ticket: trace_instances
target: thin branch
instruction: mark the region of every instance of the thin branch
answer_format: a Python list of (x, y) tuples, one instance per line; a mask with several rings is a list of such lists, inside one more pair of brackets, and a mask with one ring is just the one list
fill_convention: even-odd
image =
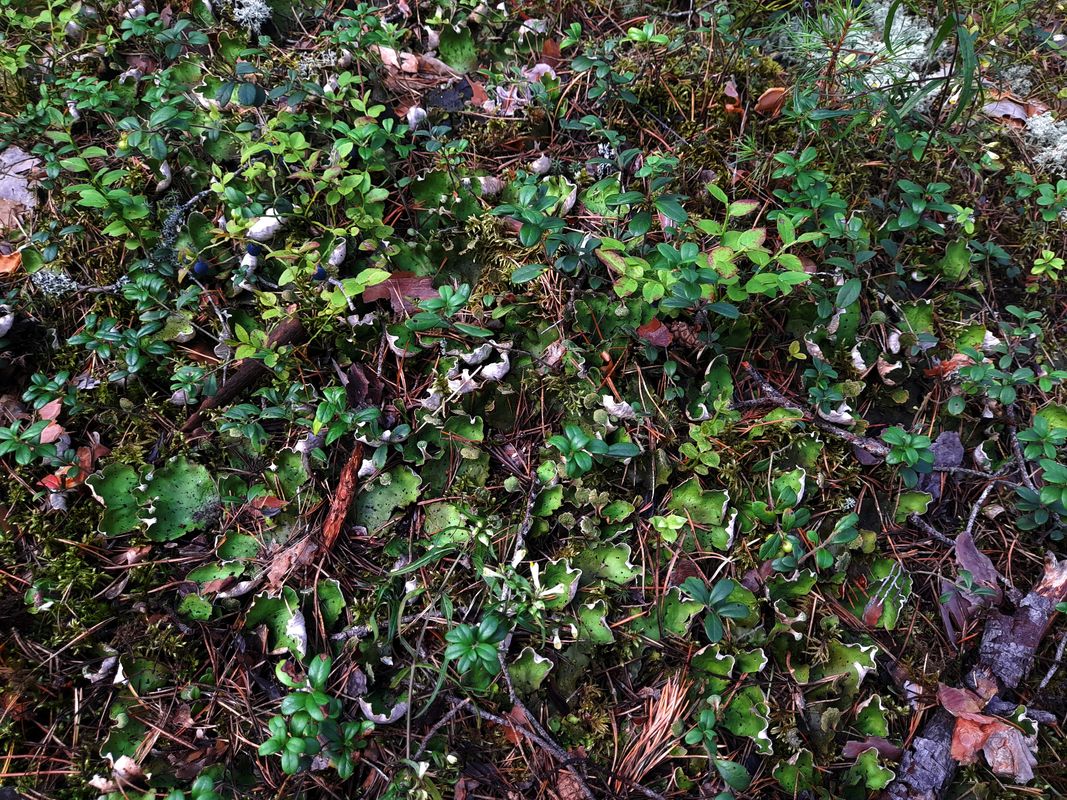
[(1007, 404), (1005, 407), (1005, 412), (1008, 422), (1007, 426), (1013, 454), (1020, 472), (1020, 476), (1026, 487), (1033, 491), (1037, 490), (1029, 474), (1026, 461), (1017, 433), (1017, 418), (1015, 412), (1014, 404)]
[(455, 705), (436, 723), (432, 726), (430, 730), (422, 739), (419, 747), (416, 752), (412, 757), (413, 761), (418, 762), (427, 749), (430, 741), (440, 730), (471, 702), (469, 699), (463, 699), (461, 702)]
[(1060, 666), (1067, 648), (1067, 631), (1064, 631), (1061, 635), (1055, 654), (1052, 665), (1037, 687), (1038, 691), (1043, 690), (1054, 678)]
[(955, 543), (949, 538), (920, 517), (919, 514), (913, 512), (906, 517), (911, 524), (932, 538), (950, 547), (954, 547)]
[(997, 485), (996, 481), (990, 481), (981, 494), (971, 510), (964, 532), (965, 536), (972, 534), (978, 515), (984, 505), (986, 499), (995, 487)]
[(843, 440), (875, 456), (883, 458), (889, 454), (890, 448), (878, 440), (858, 435), (825, 420), (812, 410), (791, 401), (767, 380), (749, 362), (742, 362), (742, 366), (766, 397), (775, 404), (785, 409), (796, 411), (810, 418), (815, 426), (827, 433)]

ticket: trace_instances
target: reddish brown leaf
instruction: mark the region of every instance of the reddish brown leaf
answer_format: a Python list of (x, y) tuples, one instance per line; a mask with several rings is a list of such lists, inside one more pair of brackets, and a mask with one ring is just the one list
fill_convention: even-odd
[(540, 61), (554, 68), (558, 67), (561, 61), (561, 52), (559, 43), (552, 39), (547, 39), (542, 46), (542, 51)]
[(842, 753), (843, 758), (852, 760), (857, 758), (862, 753), (872, 748), (878, 751), (879, 755), (891, 761), (899, 761), (903, 754), (903, 749), (881, 737), (869, 736), (862, 741), (850, 741), (845, 744)]
[(0, 254), (0, 275), (8, 275), (13, 273), (17, 270), (21, 263), (21, 253), (17, 251), (6, 255)]
[(788, 89), (783, 87), (773, 87), (764, 91), (758, 99), (755, 107), (755, 111), (763, 116), (775, 117), (779, 115), (786, 99), (788, 93)]
[(955, 546), (956, 559), (960, 568), (969, 571), (976, 582), (992, 589), (998, 589), (998, 579), (999, 575), (990, 558), (977, 549), (971, 534), (963, 533), (956, 537)]
[(489, 98), (482, 84), (477, 81), (470, 81), (470, 84), (472, 92), (470, 103), (477, 108), (481, 108), (489, 99)]
[(939, 377), (944, 378), (953, 374), (959, 369), (964, 366), (968, 366), (973, 363), (972, 359), (968, 356), (962, 353), (958, 353), (930, 369), (925, 369), (924, 373), (926, 377)]
[(40, 443), (47, 444), (57, 441), (65, 432), (65, 428), (57, 423), (52, 422), (40, 433)]
[(468, 776), (462, 776), (456, 784), (454, 790), (454, 796), (453, 800), (467, 800), (470, 792), (476, 790), (479, 785), (478, 781)]
[(416, 305), (409, 300), (420, 300), (438, 297), (438, 293), (432, 284), (432, 279), (428, 276), (417, 276), (409, 272), (399, 271), (393, 273), (388, 279), (381, 283), (367, 288), (363, 291), (363, 299), (368, 302), (377, 300), (388, 299), (395, 311), (413, 311)]
[(658, 318), (654, 318), (647, 323), (639, 327), (636, 331), (639, 337), (653, 345), (659, 347), (668, 347), (674, 339), (668, 327), (661, 322)]
[(63, 491), (82, 484), (90, 475), (97, 460), (110, 452), (110, 449), (100, 443), (99, 434), (94, 432), (89, 434), (90, 445), (77, 448), (76, 455), (79, 469), (76, 475), (71, 475), (72, 467), (66, 466), (59, 468), (55, 474), (47, 476), (39, 481), (39, 485), (54, 492)]
[(62, 399), (56, 399), (42, 406), (38, 413), (39, 418), (53, 421), (57, 419), (62, 409)]
[(1000, 721), (990, 717), (986, 717), (987, 723), (964, 718), (957, 719), (951, 744), (951, 756), (957, 761), (963, 764), (971, 764), (975, 762), (978, 752), (982, 750), (990, 736), (999, 726), (1007, 727)]
[(982, 712), (988, 702), (972, 691), (948, 686), (943, 684), (939, 684), (937, 694), (938, 700), (945, 709), (954, 716), (972, 719), (976, 716), (985, 717)]
[[(516, 704), (506, 715), (507, 719), (516, 726), (518, 726), (524, 729), (529, 729), (529, 721), (522, 707)], [(505, 736), (512, 744), (517, 746), (523, 740), (524, 736), (511, 726), (504, 726), (504, 732)]]

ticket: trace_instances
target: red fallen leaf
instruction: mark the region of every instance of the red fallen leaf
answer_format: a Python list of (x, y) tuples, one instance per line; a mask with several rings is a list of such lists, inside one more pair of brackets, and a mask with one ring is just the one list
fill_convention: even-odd
[(39, 481), (39, 485), (53, 492), (64, 491), (84, 483), (93, 470), (93, 466), (97, 460), (110, 452), (109, 448), (100, 444), (99, 434), (94, 432), (89, 434), (90, 445), (79, 447), (76, 452), (76, 457), (79, 469), (77, 475), (70, 476), (73, 467), (67, 466), (62, 467), (52, 475), (47, 476)]
[(288, 503), (283, 499), (270, 495), (260, 496), (254, 499), (251, 504), (252, 508), (260, 512), (263, 516), (268, 517), (276, 515), (279, 510), (285, 507)]
[(763, 116), (775, 117), (779, 115), (784, 104), (789, 89), (782, 87), (773, 87), (764, 91), (758, 99), (755, 107), (755, 111)]
[(957, 353), (950, 358), (931, 368), (924, 370), (925, 377), (946, 377), (952, 374), (962, 367), (972, 364), (973, 360), (965, 354)]
[(21, 253), (17, 251), (6, 255), (0, 253), (0, 275), (6, 275), (14, 273), (21, 264)]
[(57, 423), (52, 422), (40, 433), (40, 443), (47, 444), (57, 441), (65, 432), (65, 428)]
[(667, 347), (672, 343), (673, 339), (670, 329), (657, 318), (654, 318), (647, 323), (637, 328), (637, 332), (638, 336), (653, 345), (659, 347)]
[(363, 289), (363, 300), (368, 302), (386, 299), (390, 301), (394, 311), (411, 311), (415, 309), (415, 304), (408, 301), (412, 299), (422, 300), (438, 297), (440, 293), (432, 286), (432, 279), (428, 276), (417, 276), (409, 272), (399, 271), (394, 273), (382, 283)]
[(868, 736), (864, 741), (850, 741), (845, 744), (842, 751), (843, 759), (856, 759), (864, 752), (873, 748), (883, 757), (892, 761), (899, 761), (904, 752), (901, 748), (882, 737)]
[[(516, 705), (506, 714), (506, 718), (515, 725), (529, 730), (529, 721), (524, 711), (520, 706)], [(506, 738), (514, 745), (518, 745), (522, 740), (523, 736), (511, 726), (504, 726), (504, 733)]]

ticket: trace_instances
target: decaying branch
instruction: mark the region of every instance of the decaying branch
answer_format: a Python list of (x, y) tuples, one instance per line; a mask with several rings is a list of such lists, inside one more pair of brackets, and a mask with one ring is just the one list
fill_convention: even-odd
[[(1049, 555), (1042, 580), (1019, 602), (1016, 612), (1009, 616), (995, 612), (988, 618), (978, 653), (978, 662), (967, 676), (966, 683), (975, 686), (982, 680), (995, 679), (998, 690), (989, 705), (999, 704), (1000, 695), (1016, 689), (1024, 680), (1033, 666), (1036, 652), (1055, 614), (1055, 606), (1067, 596), (1067, 560), (1059, 561)], [(883, 793), (884, 800), (942, 800), (957, 772), (958, 764), (951, 754), (952, 739), (957, 720), (943, 708), (939, 708), (913, 740), (902, 760), (896, 781)]]
[(359, 470), (363, 460), (363, 447), (362, 443), (357, 443), (343, 468), (323, 526), (323, 545), (326, 552), (331, 549), (341, 530), (348, 513), (355, 492)]
[[(198, 409), (190, 416), (181, 429), (184, 434), (198, 430), (206, 413), (214, 408), (228, 404), (269, 372), (261, 360), (248, 358), (243, 360), (229, 379), (224, 382), (215, 395), (205, 398)], [(265, 345), (270, 349), (302, 340), (306, 337), (306, 331), (301, 321), (296, 318), (291, 318), (282, 323), (271, 332)]]
[(793, 402), (788, 399), (748, 362), (742, 362), (742, 366), (770, 402), (782, 408), (798, 412), (810, 418), (816, 427), (829, 434), (845, 441), (879, 458), (883, 458), (890, 453), (890, 448), (876, 439), (855, 434), (822, 418), (810, 409)]

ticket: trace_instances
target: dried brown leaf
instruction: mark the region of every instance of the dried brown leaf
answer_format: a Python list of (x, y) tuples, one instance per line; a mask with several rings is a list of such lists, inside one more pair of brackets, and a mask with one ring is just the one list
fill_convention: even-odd
[(955, 551), (957, 563), (961, 569), (969, 571), (976, 582), (992, 589), (997, 589), (999, 574), (990, 558), (977, 549), (971, 534), (962, 532), (955, 540)]
[(969, 690), (952, 687), (939, 683), (937, 694), (938, 700), (947, 711), (956, 717), (972, 718), (977, 715), (983, 718), (982, 712), (988, 702), (975, 693)]

